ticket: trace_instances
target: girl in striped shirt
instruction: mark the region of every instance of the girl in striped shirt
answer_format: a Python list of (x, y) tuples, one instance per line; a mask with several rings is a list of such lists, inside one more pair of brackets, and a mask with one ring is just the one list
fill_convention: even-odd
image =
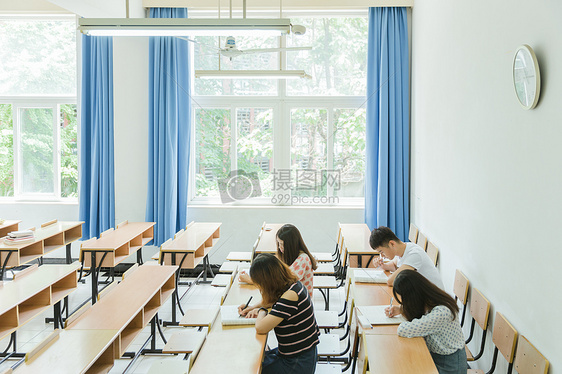
[(266, 334), (274, 328), (279, 347), (265, 352), (264, 360), (262, 366), (262, 374), (290, 373), (299, 374), (314, 374), (317, 360), (317, 346), (319, 342), (319, 330), (315, 318), (312, 303), (308, 291), (288, 266), (271, 254), (261, 254), (256, 257), (251, 266), (250, 271), (254, 284), (259, 288), (262, 298), (262, 305), (271, 306), (271, 312), (264, 307), (246, 313), (242, 311), (248, 317), (257, 317), (255, 326), (257, 334)]

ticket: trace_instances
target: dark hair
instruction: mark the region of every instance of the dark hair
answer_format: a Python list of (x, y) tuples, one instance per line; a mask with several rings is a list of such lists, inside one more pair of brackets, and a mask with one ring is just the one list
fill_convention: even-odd
[(317, 262), (306, 246), (299, 230), (293, 224), (284, 224), (277, 232), (276, 237), (283, 241), (283, 245), (284, 249), (282, 253), (279, 249), (279, 245), (277, 243), (277, 255), (285, 264), (290, 265), (294, 262), (301, 252), (304, 252), (310, 259), (313, 271), (317, 269)]
[(432, 283), (418, 272), (409, 268), (400, 272), (396, 277), (393, 284), (393, 293), (396, 300), (402, 304), (402, 314), (409, 322), (416, 318), (420, 318), (428, 311), (439, 305), (443, 305), (447, 307), (453, 315), (454, 320), (459, 310), (456, 302), (450, 295)]
[(370, 239), (369, 241), (370, 245), (373, 249), (377, 249), (379, 247), (383, 246), (387, 246), (390, 240), (394, 240), (395, 241), (400, 242), (400, 240), (389, 227), (381, 226), (380, 227), (373, 229), (370, 235)]
[(272, 304), (276, 302), (291, 285), (299, 281), (299, 278), (293, 273), (289, 267), (272, 254), (264, 253), (257, 256), (252, 263), (250, 270), (250, 275), (254, 284), (258, 287), (262, 296), (262, 299), (265, 304)]

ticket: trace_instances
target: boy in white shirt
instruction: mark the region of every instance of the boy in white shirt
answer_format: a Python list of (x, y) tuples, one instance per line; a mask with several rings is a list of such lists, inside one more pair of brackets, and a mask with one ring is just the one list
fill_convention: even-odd
[[(372, 261), (376, 268), (379, 266), (383, 269), (394, 273), (388, 278), (388, 285), (392, 286), (395, 278), (400, 272), (406, 269), (416, 270), (431, 282), (443, 290), (444, 286), (439, 273), (432, 261), (425, 251), (418, 245), (410, 242), (404, 243), (396, 236), (390, 228), (382, 226), (372, 231), (370, 237), (370, 246), (375, 250), (382, 254), (376, 259)], [(382, 257), (384, 256), (392, 261), (384, 263)]]

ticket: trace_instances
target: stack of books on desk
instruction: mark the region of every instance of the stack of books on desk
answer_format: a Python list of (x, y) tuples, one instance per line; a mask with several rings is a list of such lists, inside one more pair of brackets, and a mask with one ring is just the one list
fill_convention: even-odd
[(11, 244), (13, 245), (25, 243), (34, 241), (34, 232), (31, 230), (24, 230), (22, 231), (16, 231), (8, 233), (4, 240), (5, 244)]

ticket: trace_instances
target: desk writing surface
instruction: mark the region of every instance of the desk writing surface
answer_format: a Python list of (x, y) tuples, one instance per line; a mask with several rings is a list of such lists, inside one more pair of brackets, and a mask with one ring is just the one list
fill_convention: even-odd
[(82, 250), (93, 249), (110, 249), (112, 250), (120, 247), (130, 241), (155, 225), (155, 222), (132, 222), (123, 226), (104, 235), (91, 243), (82, 246)]
[(378, 252), (372, 249), (369, 243), (370, 234), (371, 232), (366, 224), (340, 224), (341, 228), (341, 235), (343, 236), (344, 244), (346, 247), (349, 254), (351, 255), (368, 254), (378, 254)]
[(392, 296), (392, 288), (385, 285), (370, 283), (352, 283), (351, 288), (352, 296), (357, 306), (390, 305), (390, 300)]
[(237, 305), (246, 304), (249, 298), (252, 297), (251, 303), (249, 304), (254, 305), (261, 301), (261, 295), (258, 288), (254, 285), (246, 284), (240, 284), (237, 274), (233, 283), (230, 289), (224, 302), (224, 305)]
[(222, 223), (214, 222), (195, 222), (192, 226), (188, 227), (183, 233), (169, 244), (163, 247), (162, 250), (169, 251), (179, 251), (194, 252), (202, 246), (212, 236), (215, 231), (219, 229)]
[[(32, 242), (19, 243), (14, 245), (5, 244), (3, 241), (0, 244), (0, 249), (9, 249), (14, 250), (22, 248), (34, 243), (64, 232), (73, 228), (80, 226), (85, 222), (81, 221), (70, 221), (68, 222), (57, 222), (47, 226), (43, 228), (37, 228), (34, 232), (34, 241)], [(60, 244), (61, 247), (64, 244)]]
[(224, 326), (229, 328), (223, 328), (219, 320), (215, 322), (212, 330), (207, 337), (205, 342), (189, 374), (227, 373), (246, 374), (257, 374), (260, 372), (267, 335), (268, 334), (257, 334), (253, 325), (240, 327), (238, 326)]
[(16, 305), (18, 305), (54, 283), (80, 268), (80, 262), (74, 262), (73, 264), (63, 265), (45, 265), (41, 266), (22, 278), (8, 282), (4, 282), (0, 289), (0, 314), (2, 314)]
[[(254, 325), (222, 326), (220, 310), (190, 373), (225, 373), (256, 374), (260, 372), (261, 364), (268, 334), (257, 334)], [(252, 295), (251, 305), (261, 301), (261, 296), (256, 286), (240, 284), (236, 279), (225, 300), (224, 305), (236, 305), (245, 304)], [(218, 352), (225, 353), (227, 354), (218, 354)]]
[(363, 330), (365, 334), (369, 335), (384, 334), (397, 335), (397, 330), (399, 325), (375, 325), (377, 326), (372, 326), (372, 328)]
[(31, 373), (33, 374), (44, 373), (53, 374), (84, 373), (106, 349), (111, 345), (118, 335), (118, 330), (61, 330), (59, 338), (46, 346), (42, 349), (28, 361), (21, 364), (15, 371), (19, 374)]
[(391, 334), (370, 334), (364, 336), (366, 349), (368, 357), (370, 373), (375, 374), (409, 374), (413, 373), (420, 374), (439, 374), (435, 366), (424, 339), (420, 337), (416, 338), (404, 338)]
[(177, 266), (153, 266), (145, 264), (141, 266), (126, 278), (120, 282), (118, 286), (101, 299), (67, 328), (69, 329), (95, 329), (122, 330), (141, 310), (147, 303), (175, 273)]
[(285, 224), (270, 223), (266, 223), (264, 231), (256, 249), (256, 253), (277, 253), (277, 246), (276, 237), (278, 230)]

